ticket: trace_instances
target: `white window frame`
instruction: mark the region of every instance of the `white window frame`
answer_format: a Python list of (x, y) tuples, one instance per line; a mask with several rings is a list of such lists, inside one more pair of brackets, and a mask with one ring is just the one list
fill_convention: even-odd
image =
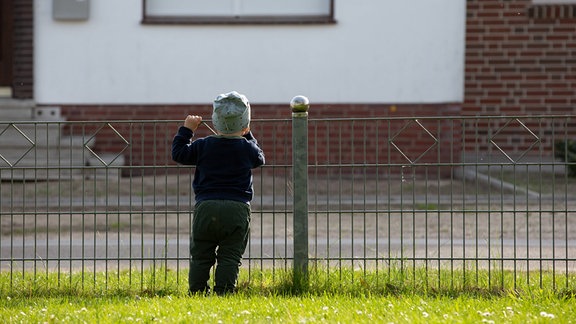
[[(222, 0), (221, 8), (213, 3), (207, 2), (206, 8), (202, 8), (201, 4), (194, 4), (192, 0), (174, 1), (174, 7), (170, 9), (170, 4), (164, 0), (142, 0), (142, 24), (307, 24), (320, 24), (335, 23), (334, 16), (334, 0), (314, 0), (321, 2), (325, 1), (326, 9), (314, 12), (306, 12), (307, 8), (298, 8), (297, 2), (290, 3), (291, 0), (282, 0), (279, 7), (278, 12), (273, 12), (272, 8), (264, 9), (257, 3), (264, 0)], [(154, 12), (154, 2), (161, 3), (163, 7)], [(214, 0), (197, 0), (200, 1), (216, 1)], [(270, 2), (280, 0), (265, 0)], [(196, 14), (193, 10), (198, 10)]]

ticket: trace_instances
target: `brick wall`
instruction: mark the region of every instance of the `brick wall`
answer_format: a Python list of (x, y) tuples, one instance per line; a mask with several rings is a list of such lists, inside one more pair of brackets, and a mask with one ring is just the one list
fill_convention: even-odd
[[(467, 0), (465, 100), (463, 107), (463, 115), (516, 116), (533, 115), (576, 115), (576, 4), (552, 5), (534, 5), (531, 0)], [(514, 120), (511, 126), (506, 126), (501, 133), (501, 138), (507, 132), (507, 140), (502, 139), (502, 147), (508, 152), (515, 154), (523, 153), (533, 141), (533, 136)], [(470, 130), (469, 137), (474, 136), (473, 132), (494, 133), (511, 120), (504, 120), (490, 125), (491, 129)], [(553, 128), (552, 124), (544, 122), (533, 126), (534, 130), (544, 128)], [(551, 150), (551, 143), (548, 143), (547, 150)], [(474, 150), (471, 146), (465, 150)], [(490, 145), (485, 143), (486, 149)]]
[[(14, 15), (13, 56), (13, 84), (12, 89), (14, 98), (21, 99), (32, 99), (33, 97), (33, 6), (33, 0), (12, 0), (14, 5), (13, 10)], [(5, 2), (10, 0), (1, 0)]]
[[(440, 117), (457, 115), (461, 112), (459, 104), (401, 105), (376, 105), (358, 104), (352, 105), (312, 104), (309, 113), (309, 157), (311, 164), (387, 163), (407, 164), (411, 161), (421, 163), (458, 162), (460, 124)], [(129, 139), (131, 145), (125, 152), (128, 157), (126, 165), (154, 165), (173, 164), (170, 160), (170, 147), (173, 135), (188, 113), (198, 114), (209, 120), (211, 113), (211, 105), (94, 105), (62, 105), (62, 114), (70, 121), (110, 121), (112, 127), (102, 127), (101, 123), (74, 124), (66, 131), (77, 135), (81, 134), (88, 137), (97, 134), (94, 150), (100, 153), (114, 153), (125, 149), (126, 145), (116, 132)], [(291, 164), (291, 109), (287, 105), (252, 105), (253, 129), (266, 153), (268, 164)], [(137, 123), (113, 122), (129, 120), (161, 120), (163, 123)], [(211, 134), (207, 128), (199, 127), (198, 136), (205, 136)], [(431, 117), (417, 122), (402, 117)], [(392, 147), (389, 140), (392, 136), (397, 147)]]

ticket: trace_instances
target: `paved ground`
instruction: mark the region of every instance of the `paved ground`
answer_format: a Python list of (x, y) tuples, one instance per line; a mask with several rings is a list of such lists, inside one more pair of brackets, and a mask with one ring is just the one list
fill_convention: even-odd
[[(377, 263), (400, 262), (453, 267), (490, 266), (530, 270), (545, 269), (576, 270), (576, 202), (541, 185), (538, 198), (533, 196), (535, 190), (514, 192), (503, 185), (496, 191), (488, 185), (474, 183), (468, 188), (460, 181), (381, 181), (363, 178), (342, 180), (320, 180), (308, 185), (314, 193), (309, 199), (309, 257), (332, 264), (353, 263), (355, 267), (373, 266)], [(189, 178), (162, 179), (134, 178), (127, 183), (59, 183), (55, 188), (53, 183), (2, 184), (0, 243), (0, 270), (46, 268), (57, 270), (70, 268), (99, 269), (150, 266), (155, 260), (185, 267), (188, 255), (189, 211), (193, 205), (189, 193)], [(293, 256), (293, 241), (290, 184), (280, 178), (272, 182), (255, 179), (257, 194), (253, 204), (251, 241), (245, 255), (248, 263), (271, 265), (273, 260), (279, 263)]]
[[(311, 210), (309, 222), (309, 256), (316, 259), (353, 260), (358, 266), (369, 265), (376, 259), (400, 259), (420, 261), (427, 259), (433, 264), (453, 261), (452, 265), (463, 265), (462, 260), (478, 260), (479, 265), (485, 267), (489, 259), (504, 260), (505, 267), (519, 266), (532, 269), (538, 266), (548, 268), (553, 265), (573, 270), (576, 266), (575, 214), (563, 212), (534, 212), (520, 208), (516, 210), (492, 212), (478, 210), (468, 211), (424, 210), (359, 211), (353, 212)], [(52, 214), (38, 215), (13, 214), (11, 224), (3, 223), (0, 249), (2, 270), (33, 266), (88, 267), (103, 268), (120, 264), (127, 265), (129, 258), (149, 264), (152, 259), (181, 261), (185, 263), (188, 253), (189, 213), (127, 212), (110, 212), (103, 214), (82, 213), (67, 215)], [(257, 261), (292, 258), (293, 253), (292, 216), (290, 212), (268, 212), (255, 210), (252, 217), (251, 243), (244, 257)], [(8, 262), (7, 259), (28, 261)], [(64, 260), (60, 264), (54, 260)]]

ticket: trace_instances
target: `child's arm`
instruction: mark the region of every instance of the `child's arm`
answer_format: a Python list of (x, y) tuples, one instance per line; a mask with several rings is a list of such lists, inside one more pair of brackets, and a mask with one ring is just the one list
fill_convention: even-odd
[(196, 165), (196, 155), (193, 148), (190, 144), (190, 141), (193, 136), (193, 131), (195, 131), (201, 123), (202, 119), (200, 116), (194, 116), (188, 115), (184, 122), (184, 125), (179, 128), (178, 131), (173, 140), (172, 147), (172, 158), (175, 162), (186, 165)]
[(264, 153), (260, 147), (256, 139), (253, 135), (251, 131), (248, 131), (247, 133), (243, 135), (243, 137), (253, 144), (254, 150), (255, 155), (253, 161), (253, 168), (255, 168), (261, 166), (265, 164), (265, 158)]

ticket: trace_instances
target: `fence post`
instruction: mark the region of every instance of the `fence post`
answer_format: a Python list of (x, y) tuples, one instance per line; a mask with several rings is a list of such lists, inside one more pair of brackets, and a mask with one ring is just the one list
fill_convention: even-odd
[(302, 291), (307, 289), (308, 285), (308, 117), (309, 101), (307, 97), (301, 96), (295, 96), (290, 103), (292, 111), (292, 148), (293, 170), (292, 174), (293, 182), (293, 240), (294, 248), (293, 283), (295, 291)]

